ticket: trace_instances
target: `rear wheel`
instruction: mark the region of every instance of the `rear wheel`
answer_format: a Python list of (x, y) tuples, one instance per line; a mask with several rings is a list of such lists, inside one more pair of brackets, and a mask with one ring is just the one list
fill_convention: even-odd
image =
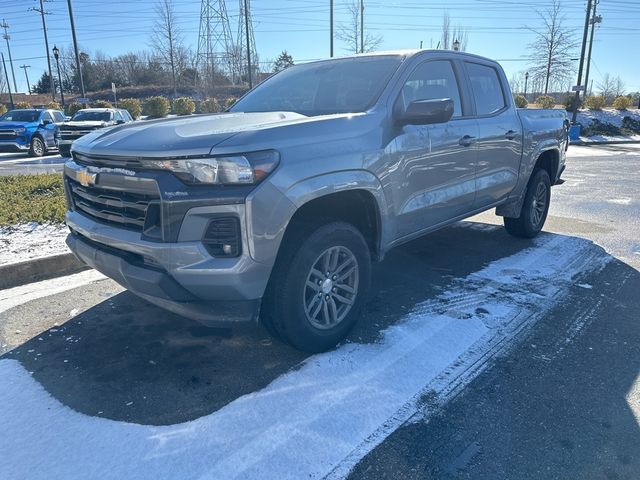
[(369, 287), (371, 266), (370, 253), (366, 242), (361, 233), (352, 225), (344, 222), (331, 222), (320, 226), (301, 228), (283, 243), (281, 255), (275, 267), (265, 301), (263, 321), (269, 330), (297, 348), (311, 352), (324, 351), (333, 347), (346, 336), (357, 320)]
[(31, 139), (29, 154), (31, 156), (40, 157), (44, 155), (46, 151), (45, 146), (43, 141), (40, 137), (36, 136)]
[(504, 217), (504, 224), (508, 233), (515, 236), (525, 238), (533, 238), (542, 230), (547, 216), (550, 203), (550, 179), (546, 170), (540, 169), (536, 169), (533, 173), (528, 184), (520, 216), (517, 218)]

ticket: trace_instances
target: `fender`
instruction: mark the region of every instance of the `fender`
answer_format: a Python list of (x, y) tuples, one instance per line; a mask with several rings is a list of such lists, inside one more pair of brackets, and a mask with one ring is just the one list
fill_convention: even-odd
[[(520, 216), (521, 212), (527, 185), (536, 164), (541, 155), (548, 151), (556, 151), (559, 156), (558, 168), (560, 170), (563, 156), (555, 139), (547, 139), (537, 144), (533, 151), (528, 156), (531, 160), (527, 162), (522, 162), (521, 165), (518, 182), (516, 186), (505, 203), (496, 208), (496, 215), (505, 217), (516, 218)], [(554, 178), (551, 179), (552, 186), (554, 182)], [(558, 172), (555, 172), (556, 177)]]

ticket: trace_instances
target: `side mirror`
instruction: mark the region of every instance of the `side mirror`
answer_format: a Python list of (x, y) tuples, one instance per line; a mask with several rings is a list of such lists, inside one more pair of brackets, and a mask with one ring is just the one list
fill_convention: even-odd
[(126, 122), (123, 120), (117, 120), (116, 123), (118, 125), (124, 124)]
[(404, 112), (399, 112), (397, 119), (404, 124), (427, 124), (444, 123), (450, 120), (453, 114), (454, 108), (454, 101), (448, 98), (443, 99), (417, 100), (410, 103), (406, 108)]
[(49, 125), (53, 123), (52, 121), (47, 119), (43, 119), (41, 123), (42, 127), (43, 126)]

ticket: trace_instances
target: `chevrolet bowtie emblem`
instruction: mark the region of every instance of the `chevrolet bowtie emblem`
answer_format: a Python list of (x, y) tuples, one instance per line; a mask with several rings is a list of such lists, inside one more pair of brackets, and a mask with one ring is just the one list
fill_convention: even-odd
[(96, 181), (97, 174), (88, 172), (88, 170), (84, 169), (77, 172), (76, 177), (77, 181), (82, 185), (86, 187), (90, 185), (94, 185)]

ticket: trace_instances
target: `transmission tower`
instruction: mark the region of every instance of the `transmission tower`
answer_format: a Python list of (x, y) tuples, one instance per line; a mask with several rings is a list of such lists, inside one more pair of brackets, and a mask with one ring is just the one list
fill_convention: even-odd
[[(236, 70), (239, 81), (249, 83), (250, 87), (258, 71), (258, 60), (255, 42), (253, 27), (250, 10), (250, 0), (239, 0), (239, 10), (238, 31), (236, 39), (236, 47), (234, 50), (234, 57)], [(251, 70), (251, 75), (248, 74)]]
[(208, 93), (213, 89), (215, 74), (233, 77), (233, 42), (226, 8), (224, 0), (202, 0), (201, 5), (199, 36), (196, 63), (196, 68), (200, 75), (201, 84)]

